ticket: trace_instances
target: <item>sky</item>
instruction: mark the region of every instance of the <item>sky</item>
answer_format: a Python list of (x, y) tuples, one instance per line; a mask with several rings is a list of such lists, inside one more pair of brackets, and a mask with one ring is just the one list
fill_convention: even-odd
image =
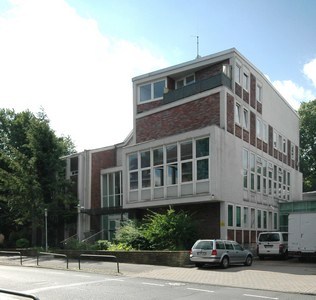
[(0, 0), (0, 108), (8, 108), (17, 111), (30, 110), (35, 114), (43, 109), (47, 115), (51, 126), (58, 136), (70, 136), (79, 151), (109, 146), (124, 141), (133, 128), (132, 91), (132, 78), (153, 71), (195, 59), (197, 53), (196, 36), (199, 36), (199, 55), (205, 56), (234, 47), (259, 69), (268, 78), (294, 109), (298, 109), (301, 103), (316, 99), (316, 0), (159, 0)]

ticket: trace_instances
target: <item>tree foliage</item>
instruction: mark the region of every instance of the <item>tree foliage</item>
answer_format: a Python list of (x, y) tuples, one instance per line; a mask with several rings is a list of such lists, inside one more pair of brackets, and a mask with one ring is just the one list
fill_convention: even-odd
[(304, 179), (303, 182), (303, 188), (304, 192), (316, 190), (316, 99), (309, 102), (303, 102), (300, 107), (298, 111), (300, 118), (300, 164)]
[(115, 238), (115, 243), (130, 246), (134, 249), (151, 250), (182, 250), (189, 249), (196, 239), (196, 232), (195, 223), (191, 215), (184, 211), (177, 211), (170, 207), (164, 212), (157, 212), (149, 211), (148, 213), (144, 218), (142, 225), (139, 225), (136, 221), (130, 220), (123, 223), (121, 227), (117, 230)]
[(54, 226), (58, 227), (59, 216), (63, 215), (65, 211), (64, 206), (71, 204), (75, 201), (70, 193), (66, 193), (69, 187), (69, 183), (65, 179), (65, 162), (59, 158), (63, 156), (71, 153), (75, 150), (73, 144), (69, 138), (59, 138), (50, 127), (49, 121), (43, 110), (36, 116), (28, 110), (17, 114), (14, 110), (0, 109), (0, 201), (1, 213), (5, 213), (6, 219), (5, 223), (7, 231), (17, 231), (22, 228), (32, 227), (32, 242), (36, 244), (37, 229), (42, 227), (44, 211), (45, 208), (54, 215), (50, 219)]

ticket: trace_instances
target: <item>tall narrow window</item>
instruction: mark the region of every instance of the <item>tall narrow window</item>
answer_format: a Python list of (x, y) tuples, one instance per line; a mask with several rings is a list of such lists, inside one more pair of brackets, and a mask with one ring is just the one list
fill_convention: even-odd
[(137, 153), (135, 153), (130, 155), (129, 156), (129, 186), (130, 190), (138, 189), (138, 158)]
[(153, 149), (153, 156), (154, 174), (154, 183), (155, 187), (160, 187), (164, 185), (164, 175), (163, 156), (163, 148)]
[(177, 144), (173, 144), (166, 147), (167, 159), (167, 184), (169, 185), (173, 185), (178, 183), (178, 172), (177, 153)]
[(192, 181), (193, 177), (192, 171), (192, 141), (188, 141), (180, 144), (181, 154), (180, 153), (182, 163), (181, 164), (181, 181), (184, 182), (188, 182)]
[(256, 99), (258, 102), (262, 102), (262, 88), (260, 84), (257, 84), (256, 87)]
[(262, 139), (262, 123), (261, 119), (257, 118), (256, 127), (256, 132), (257, 138)]
[(231, 227), (233, 226), (233, 207), (232, 205), (228, 205), (228, 226)]
[(250, 153), (250, 188), (253, 192), (255, 189), (255, 166), (256, 162), (255, 161), (255, 155), (252, 153)]
[(235, 122), (240, 125), (241, 125), (241, 107), (239, 103), (237, 102), (236, 101), (235, 108)]
[(249, 130), (249, 113), (247, 109), (245, 107), (243, 110), (243, 127), (248, 130)]
[(243, 188), (247, 189), (248, 187), (248, 151), (244, 149), (243, 150)]
[(244, 207), (243, 210), (243, 224), (244, 228), (248, 228), (249, 224), (248, 217), (249, 219), (248, 212), (249, 214), (248, 210), (248, 207)]
[(243, 86), (246, 91), (249, 91), (249, 75), (246, 73), (244, 73), (243, 76)]
[(241, 84), (241, 65), (237, 64), (236, 63), (235, 72), (235, 80), (240, 86)]
[(142, 188), (146, 188), (151, 187), (151, 178), (150, 159), (150, 151), (143, 151), (145, 152), (141, 152), (141, 168), (142, 184)]
[(196, 160), (197, 158), (196, 164), (197, 164), (196, 168), (197, 176), (197, 180), (209, 179), (209, 138), (202, 138), (204, 139), (200, 139), (196, 140)]
[(240, 206), (236, 206), (236, 227), (241, 227), (241, 208)]

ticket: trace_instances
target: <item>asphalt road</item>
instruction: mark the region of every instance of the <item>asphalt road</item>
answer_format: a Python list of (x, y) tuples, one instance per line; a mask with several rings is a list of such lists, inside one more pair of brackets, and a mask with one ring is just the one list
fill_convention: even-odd
[[(298, 294), (237, 288), (207, 284), (202, 284), (147, 278), (116, 275), (100, 274), (90, 272), (65, 270), (15, 266), (6, 266), (0, 265), (0, 288), (12, 290), (34, 295), (41, 300), (59, 300), (70, 299), (83, 300), (106, 299), (147, 300), (154, 299), (158, 300), (173, 299), (199, 300), (200, 299), (246, 300), (257, 299), (270, 299), (307, 300), (316, 299), (316, 295), (302, 295)], [(0, 294), (0, 299), (12, 299)]]

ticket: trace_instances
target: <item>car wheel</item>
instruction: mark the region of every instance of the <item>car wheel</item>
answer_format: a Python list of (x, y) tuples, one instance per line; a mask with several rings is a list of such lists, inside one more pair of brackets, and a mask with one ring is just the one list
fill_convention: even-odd
[(251, 266), (252, 264), (252, 260), (253, 260), (251, 256), (249, 255), (248, 255), (244, 264), (246, 266)]
[(204, 264), (202, 263), (195, 263), (195, 265), (198, 269), (199, 268), (203, 267)]
[(224, 256), (221, 262), (221, 267), (225, 269), (228, 268), (229, 264), (229, 259), (226, 255), (225, 258)]

